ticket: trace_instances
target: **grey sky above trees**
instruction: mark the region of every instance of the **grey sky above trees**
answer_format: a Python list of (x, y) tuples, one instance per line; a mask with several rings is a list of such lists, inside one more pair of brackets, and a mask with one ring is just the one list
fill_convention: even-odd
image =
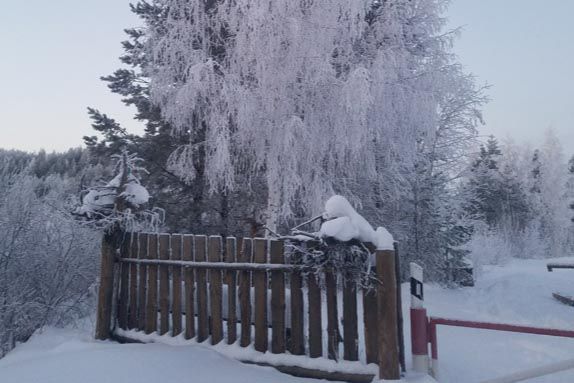
[[(85, 0), (80, 3), (70, 0), (62, 0), (55, 3), (34, 0), (7, 4), (0, 15), (0, 42), (4, 48), (0, 68), (3, 77), (0, 89), (1, 148), (62, 150), (82, 144), (81, 136), (92, 133), (85, 106), (98, 107), (118, 120), (131, 131), (138, 132), (141, 128), (132, 119), (133, 111), (123, 105), (117, 96), (109, 92), (99, 76), (109, 74), (119, 66), (118, 57), (121, 53), (120, 41), (124, 40), (123, 29), (140, 23), (129, 10), (128, 0)], [(509, 136), (519, 142), (528, 141), (535, 147), (542, 141), (544, 130), (553, 128), (568, 154), (574, 152), (574, 77), (571, 72), (574, 55), (574, 47), (568, 41), (573, 34), (568, 18), (574, 10), (574, 3), (558, 0), (539, 2), (532, 0), (482, 0), (453, 0), (447, 14), (450, 28), (463, 26), (462, 34), (455, 44), (455, 51), (467, 70), (477, 75), (479, 82), (492, 84), (489, 94), (492, 100), (485, 108), (486, 126), (480, 131), (485, 135), (494, 134), (503, 139)]]

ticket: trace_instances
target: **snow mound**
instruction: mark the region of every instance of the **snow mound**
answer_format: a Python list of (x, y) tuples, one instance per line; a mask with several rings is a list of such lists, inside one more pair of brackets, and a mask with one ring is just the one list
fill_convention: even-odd
[(113, 210), (118, 197), (122, 197), (133, 207), (137, 208), (147, 203), (150, 199), (150, 195), (146, 188), (140, 184), (139, 180), (131, 174), (129, 175), (123, 191), (118, 195), (120, 187), (120, 183), (121, 173), (104, 186), (93, 188), (84, 196), (82, 205), (76, 210), (77, 214), (90, 216), (94, 213), (104, 213)]
[(146, 188), (138, 183), (134, 182), (126, 185), (125, 190), (121, 195), (121, 196), (125, 197), (128, 202), (133, 205), (137, 206), (145, 204), (149, 201), (150, 195)]
[(323, 218), (327, 220), (323, 223), (319, 232), (320, 236), (324, 238), (329, 237), (344, 242), (355, 239), (365, 242), (369, 242), (374, 244), (378, 250), (393, 250), (394, 240), (391, 234), (384, 227), (380, 227), (375, 231), (368, 221), (358, 213), (356, 211), (345, 197), (338, 195), (334, 195), (326, 201)]
[(205, 382), (220, 383), (300, 383), (312, 381), (285, 375), (273, 369), (243, 364), (206, 347), (198, 346), (184, 346), (180, 347), (160, 344), (121, 344), (91, 340), (91, 334), (75, 330), (50, 328), (36, 334), (26, 343), (20, 345), (0, 361), (0, 383), (100, 383), (109, 382), (138, 383), (180, 382), (201, 383)]

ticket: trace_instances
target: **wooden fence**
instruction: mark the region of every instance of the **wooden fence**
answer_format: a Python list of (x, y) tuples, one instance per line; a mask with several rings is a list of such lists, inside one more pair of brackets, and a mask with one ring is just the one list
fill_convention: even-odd
[[(345, 273), (326, 268), (319, 275), (298, 262), (302, 252), (280, 240), (223, 238), (216, 236), (135, 233), (125, 235), (121, 245), (115, 247), (108, 236), (102, 247), (102, 264), (96, 336), (99, 340), (113, 338), (115, 328), (169, 336), (183, 335), (186, 339), (194, 338), (199, 342), (238, 344), (242, 347), (253, 346), (256, 351), (307, 356), (311, 358), (327, 357), (332, 360), (360, 361), (378, 364), (380, 379), (399, 379), (399, 333), (397, 323), (397, 284), (395, 270), (395, 256), (393, 251), (375, 251), (376, 275), (379, 282), (374, 289), (360, 291), (355, 280)], [(359, 328), (365, 329), (359, 337)]]

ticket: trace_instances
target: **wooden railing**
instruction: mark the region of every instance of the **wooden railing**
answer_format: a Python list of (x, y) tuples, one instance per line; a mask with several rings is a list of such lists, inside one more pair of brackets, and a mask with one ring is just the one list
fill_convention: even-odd
[[(376, 251), (376, 276), (379, 283), (372, 289), (360, 291), (356, 281), (345, 272), (327, 268), (318, 271), (301, 263), (302, 252), (280, 240), (223, 238), (216, 236), (135, 233), (124, 236), (117, 252), (109, 237), (105, 238), (102, 250), (102, 265), (96, 337), (100, 339), (113, 338), (115, 328), (169, 336), (183, 335), (186, 339), (194, 338), (199, 342), (238, 344), (242, 347), (253, 345), (256, 351), (307, 356), (311, 358), (327, 357), (332, 360), (359, 361), (378, 364), (380, 379), (397, 379), (401, 375), (399, 369), (395, 259), (393, 251)], [(119, 275), (114, 295), (114, 267)]]

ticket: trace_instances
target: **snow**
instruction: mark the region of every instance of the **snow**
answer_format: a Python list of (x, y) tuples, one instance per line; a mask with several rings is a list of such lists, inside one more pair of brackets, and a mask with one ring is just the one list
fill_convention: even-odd
[(345, 197), (339, 195), (335, 195), (327, 200), (323, 217), (326, 221), (322, 225), (319, 233), (321, 237), (331, 237), (343, 242), (346, 242), (352, 239), (357, 239), (363, 242), (370, 242), (377, 246), (377, 250), (393, 250), (394, 246), (394, 240), (391, 234), (384, 227), (380, 227), (375, 231), (369, 222), (356, 211)]
[(321, 227), (320, 232), (321, 237), (330, 237), (335, 238), (340, 241), (346, 242), (359, 237), (359, 232), (356, 226), (354, 226), (350, 218), (346, 216), (343, 216), (324, 222)]
[(374, 364), (366, 365), (356, 362), (341, 361), (337, 362), (324, 357), (318, 358), (310, 358), (303, 356), (284, 354), (273, 354), (269, 352), (263, 353), (256, 351), (252, 346), (244, 348), (237, 344), (229, 345), (223, 342), (213, 346), (195, 343), (195, 340), (186, 340), (183, 335), (172, 337), (161, 336), (156, 333), (148, 334), (137, 331), (128, 331), (117, 329), (116, 334), (140, 341), (150, 343), (160, 343), (175, 346), (195, 345), (201, 347), (205, 347), (213, 349), (230, 358), (241, 361), (255, 363), (265, 363), (278, 366), (282, 365), (291, 366), (296, 366), (311, 369), (317, 369), (329, 372), (339, 372), (363, 374), (376, 374), (379, 368)]
[[(545, 265), (550, 262), (573, 262), (574, 258), (557, 259), (513, 260), (503, 266), (484, 266), (479, 273), (475, 288), (444, 289), (436, 285), (425, 284), (425, 305), (429, 316), (505, 323), (574, 330), (574, 308), (560, 303), (551, 297), (554, 291), (574, 295), (574, 270), (559, 270), (549, 273)], [(440, 370), (439, 379), (440, 383), (474, 383), (503, 376), (519, 371), (571, 359), (574, 355), (574, 339), (473, 329), (438, 326), (438, 347)], [(528, 380), (528, 383), (574, 383), (574, 369), (545, 377)], [(410, 328), (408, 308), (405, 304), (404, 311), (407, 355), (410, 355)], [(403, 302), (409, 302), (409, 284), (404, 284), (403, 289)]]
[(126, 197), (126, 200), (130, 203), (136, 206), (142, 205), (148, 202), (150, 197), (149, 193), (145, 187), (140, 184), (136, 182), (132, 182), (127, 184), (124, 191), (121, 195)]
[[(237, 360), (247, 360), (271, 362), (290, 362), (290, 358), (305, 359), (307, 367), (336, 365), (334, 361), (326, 360), (315, 361), (311, 359), (284, 355), (260, 354), (250, 348), (244, 349), (237, 346), (221, 344), (213, 347), (184, 340), (182, 337), (171, 338), (130, 332), (130, 336), (147, 341), (161, 341), (160, 343), (138, 344), (120, 344), (109, 341), (93, 341), (90, 325), (80, 329), (64, 329), (48, 328), (35, 334), (28, 342), (21, 344), (4, 358), (0, 360), (0, 383), (110, 383), (114, 382), (133, 383), (185, 382), (194, 383), (303, 383), (320, 382), (316, 380), (299, 378), (283, 374), (272, 368), (245, 364)], [(403, 380), (404, 383), (434, 383), (430, 378), (416, 375)]]
[[(257, 353), (251, 348), (244, 349), (223, 344), (213, 347), (185, 340), (181, 337), (169, 338), (155, 335), (129, 334), (156, 343), (145, 345), (138, 344), (122, 345), (112, 342), (93, 341), (91, 329), (87, 326), (80, 329), (47, 329), (34, 335), (27, 343), (20, 345), (0, 361), (0, 383), (85, 383), (126, 382), (149, 383), (185, 381), (190, 383), (247, 382), (251, 383), (276, 382), (280, 383), (313, 382), (284, 375), (272, 369), (243, 364), (238, 360), (297, 363), (320, 364), (322, 368), (335, 369), (334, 362), (324, 359), (295, 361), (300, 357)], [(546, 262), (573, 263), (574, 258), (541, 260), (514, 260), (503, 266), (485, 266), (477, 271), (479, 277), (474, 288), (445, 289), (433, 284), (425, 284), (425, 305), (430, 316), (507, 323), (574, 330), (574, 308), (561, 304), (552, 298), (552, 292), (560, 292), (571, 295), (574, 291), (573, 270), (556, 270), (550, 274), (546, 269)], [(569, 360), (574, 354), (574, 339), (438, 326), (439, 383), (476, 383), (524, 370)], [(407, 365), (410, 369), (409, 284), (404, 284), (403, 290)], [(527, 381), (531, 383), (574, 383), (574, 369)], [(406, 383), (430, 383), (435, 381), (425, 376), (409, 374)]]
[(106, 383), (117, 382), (132, 383), (186, 382), (235, 383), (293, 383), (309, 381), (282, 374), (273, 369), (244, 364), (227, 357), (216, 351), (200, 346), (178, 347), (162, 344), (119, 344), (112, 342), (91, 341), (89, 333), (73, 330), (46, 329), (43, 333), (35, 335), (29, 342), (20, 346), (6, 357), (0, 361), (0, 383)]
[(115, 202), (115, 192), (110, 190), (106, 188), (96, 189), (92, 189), (85, 195), (83, 199), (83, 203), (77, 210), (77, 214), (88, 214), (99, 211), (106, 208), (112, 208)]

